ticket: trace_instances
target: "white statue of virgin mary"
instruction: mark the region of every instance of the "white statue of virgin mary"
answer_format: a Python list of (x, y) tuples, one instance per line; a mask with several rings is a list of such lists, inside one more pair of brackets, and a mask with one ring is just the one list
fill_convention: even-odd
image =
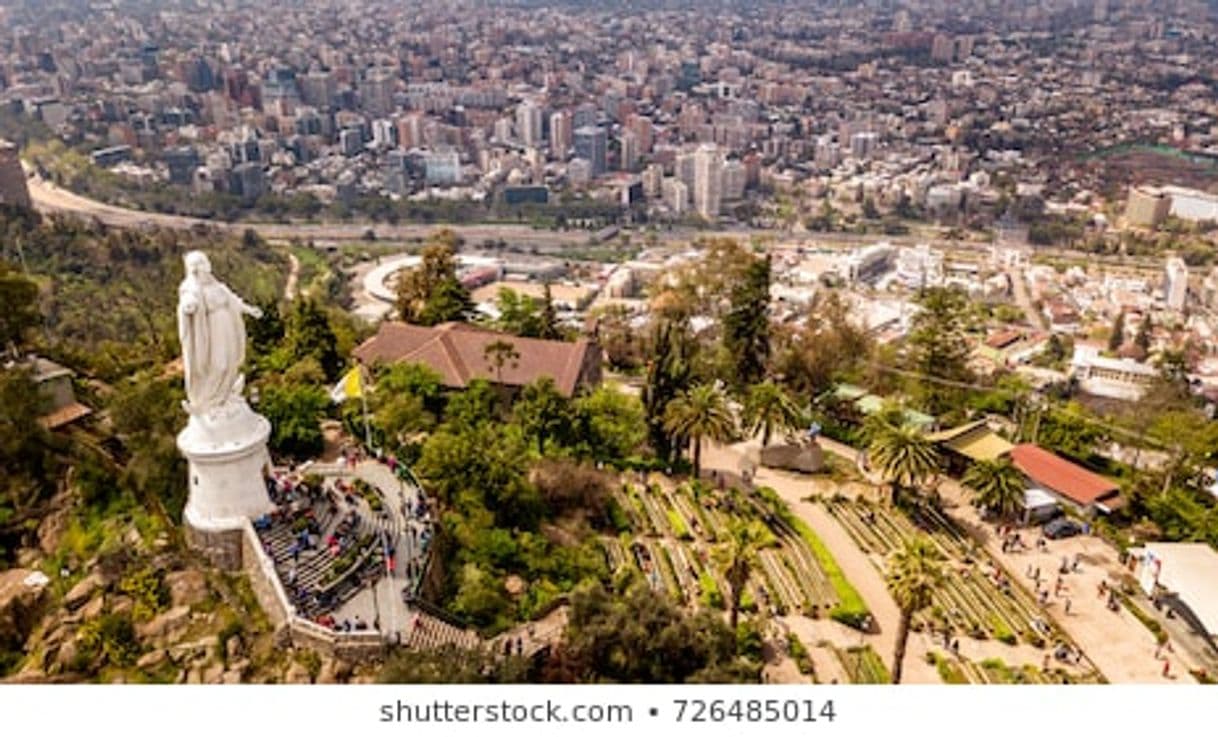
[(208, 257), (202, 251), (191, 251), (184, 256), (186, 274), (179, 287), (178, 319), (179, 333), (182, 349), (187, 399), (186, 408), (191, 415), (203, 415), (222, 406), (241, 393), (245, 381), (240, 371), (245, 357), (246, 336), (243, 315), (261, 318), (261, 310), (246, 303), (213, 275)]

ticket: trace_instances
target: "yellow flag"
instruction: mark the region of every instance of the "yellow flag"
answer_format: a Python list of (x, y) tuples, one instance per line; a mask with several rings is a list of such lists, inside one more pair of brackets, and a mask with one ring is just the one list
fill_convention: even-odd
[(345, 374), (331, 392), (331, 397), (334, 402), (339, 403), (347, 399), (360, 398), (363, 393), (361, 372), (359, 366), (354, 367)]

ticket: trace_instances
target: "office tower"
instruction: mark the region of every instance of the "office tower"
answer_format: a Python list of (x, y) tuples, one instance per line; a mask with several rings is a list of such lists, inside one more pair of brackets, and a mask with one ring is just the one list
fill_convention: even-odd
[(394, 107), (393, 94), (396, 80), (394, 72), (389, 68), (379, 67), (368, 71), (359, 89), (364, 110), (372, 115), (379, 116), (387, 115), (393, 111)]
[(663, 170), (661, 166), (657, 164), (651, 164), (647, 166), (642, 175), (642, 179), (645, 195), (650, 198), (656, 198), (661, 197), (663, 181)]
[(1180, 257), (1169, 257), (1166, 262), (1165, 271), (1164, 299), (1167, 307), (1172, 310), (1180, 311), (1184, 308), (1188, 290), (1188, 267)]
[(702, 144), (694, 154), (695, 184), (693, 191), (694, 207), (703, 218), (714, 220), (719, 216), (722, 194), (723, 155), (715, 144)]
[(550, 143), (551, 155), (557, 159), (564, 159), (573, 144), (573, 128), (571, 115), (565, 111), (554, 112), (550, 117)]
[(573, 128), (576, 129), (592, 126), (596, 126), (598, 122), (598, 115), (596, 107), (589, 103), (584, 103), (577, 107), (573, 115)]
[(363, 133), (357, 128), (348, 128), (341, 131), (339, 138), (340, 148), (344, 156), (351, 157), (357, 156), (364, 149)]
[(587, 160), (591, 168), (591, 175), (594, 179), (607, 171), (607, 133), (603, 127), (595, 126), (586, 126), (575, 130), (574, 135), (574, 146), (577, 157)]
[(519, 141), (524, 145), (530, 147), (539, 147), (542, 141), (542, 110), (529, 100), (518, 105), (516, 112), (516, 130)]

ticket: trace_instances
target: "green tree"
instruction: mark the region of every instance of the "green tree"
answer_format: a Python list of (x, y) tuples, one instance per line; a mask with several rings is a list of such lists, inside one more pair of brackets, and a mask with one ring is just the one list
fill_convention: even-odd
[[(966, 316), (970, 314), (970, 305), (966, 294), (959, 288), (934, 287), (924, 291), (919, 300), (920, 310), (914, 318), (909, 338), (909, 367), (917, 373), (937, 379), (960, 382), (972, 382), (973, 376), (968, 366), (970, 347), (966, 332)], [(937, 415), (953, 410), (964, 395), (958, 389), (932, 381), (918, 380), (914, 387), (927, 411)]]
[(524, 387), (513, 406), (513, 419), (522, 429), (527, 437), (535, 440), (538, 454), (544, 454), (547, 442), (553, 442), (561, 447), (569, 447), (574, 441), (573, 435), (574, 415), (570, 400), (561, 394), (550, 377), (543, 377)]
[(325, 390), (320, 386), (285, 383), (264, 384), (261, 389), (258, 410), (271, 422), (272, 432), (269, 445), (276, 453), (302, 460), (317, 457), (322, 452), (324, 445), (321, 422), (330, 406), (330, 400)]
[(721, 389), (714, 385), (703, 384), (695, 386), (680, 394), (670, 402), (665, 412), (665, 426), (670, 435), (688, 441), (692, 446), (693, 478), (700, 478), (703, 440), (722, 442), (730, 441), (736, 435), (736, 423), (729, 406), (727, 397)]
[(706, 609), (691, 615), (664, 596), (657, 596), (644, 582), (629, 582), (623, 594), (614, 595), (597, 583), (583, 584), (572, 593), (569, 621), (564, 641), (555, 649), (545, 666), (543, 679), (552, 682), (670, 683), (759, 682), (760, 662), (736, 656), (736, 636), (718, 616)]
[(1124, 331), (1125, 315), (1124, 309), (1115, 318), (1108, 341), (1108, 350), (1112, 352), (1118, 351), (1124, 343), (1125, 339)]
[(262, 300), (256, 304), (262, 312), (262, 316), (249, 322), (249, 337), (255, 356), (261, 356), (268, 355), (277, 349), (281, 344), (285, 335), (285, 324), (279, 308), (278, 300)]
[(738, 388), (756, 383), (764, 377), (770, 354), (770, 331), (768, 310), (770, 297), (771, 263), (768, 255), (764, 257), (754, 257), (744, 271), (742, 278), (730, 287), (730, 308), (723, 320), (723, 345), (735, 363), (731, 379)]
[(1152, 341), (1152, 333), (1153, 327), (1151, 317), (1147, 314), (1142, 317), (1135, 335), (1134, 343), (1138, 351), (1138, 358), (1145, 359), (1149, 354)]
[(550, 340), (557, 340), (563, 338), (558, 323), (557, 313), (553, 299), (550, 281), (545, 281), (543, 287), (543, 294), (541, 304), (539, 333), (537, 337)]
[(440, 376), (427, 366), (415, 363), (397, 363), (378, 367), (375, 384), (367, 394), (368, 409), (379, 436), (392, 452), (400, 455), (415, 434), (432, 430), (444, 405)]
[(378, 682), (385, 684), (508, 684), (533, 682), (529, 675), (530, 663), (528, 658), (512, 656), (503, 658), (499, 652), (490, 652), (484, 649), (469, 649), (452, 645), (448, 645), (434, 649), (403, 649), (392, 655), (378, 675)]
[(738, 522), (730, 527), (730, 538), (717, 552), (724, 577), (730, 587), (730, 626), (733, 632), (737, 630), (742, 597), (752, 569), (756, 561), (757, 552), (767, 538), (766, 530), (758, 528), (757, 523), (746, 523)]
[(900, 683), (911, 622), (916, 614), (930, 605), (934, 592), (944, 584), (943, 555), (931, 539), (922, 534), (906, 541), (904, 545), (890, 555), (887, 564), (886, 581), (890, 592), (900, 610), (892, 670), (892, 680), (894, 684)]
[(792, 329), (777, 326), (778, 332), (775, 337), (775, 374), (795, 393), (805, 396), (817, 396), (830, 389), (835, 381), (851, 380), (872, 354), (873, 346), (869, 334), (852, 320), (850, 306), (835, 292), (829, 292), (827, 296), (818, 295), (809, 314), (802, 324)]
[(965, 485), (974, 491), (974, 504), (988, 508), (994, 512), (1002, 519), (1009, 520), (1015, 518), (1023, 508), (1026, 485), (1023, 475), (1010, 460), (1005, 459), (983, 460), (973, 463), (966, 471), (962, 479)]
[(485, 422), (473, 427), (442, 427), (426, 439), (415, 470), (431, 490), (447, 507), (480, 506), (493, 511), (496, 527), (535, 529), (542, 511), (538, 492), (528, 481), (527, 475), (530, 459), (528, 442), (518, 427)]
[(423, 249), (421, 265), (399, 276), (397, 293), (397, 305), (400, 317), (405, 321), (428, 326), (450, 321), (466, 319), (473, 309), (468, 291), (457, 278), (456, 269), (455, 248), (449, 239), (433, 237), (432, 241)]
[(868, 453), (870, 462), (892, 486), (892, 495), (894, 502), (898, 499), (902, 490), (915, 489), (924, 484), (937, 473), (939, 465), (939, 454), (933, 443), (920, 431), (913, 427), (888, 425), (876, 433), (869, 446)]
[(768, 447), (773, 431), (787, 435), (804, 425), (805, 421), (803, 414), (788, 394), (777, 384), (768, 380), (750, 387), (744, 403), (742, 421), (750, 437), (762, 432), (762, 447)]
[(500, 315), (495, 322), (495, 327), (503, 332), (522, 337), (541, 337), (542, 327), (541, 309), (537, 301), (528, 295), (523, 295), (507, 287), (499, 289), (495, 304)]
[(43, 410), (42, 400), (28, 370), (0, 368), (0, 534), (9, 531), (11, 525), (38, 516), (44, 504), (54, 492), (60, 464), (53, 445), (54, 439), (38, 422)]
[(647, 436), (645, 417), (642, 405), (637, 398), (620, 392), (609, 386), (601, 386), (592, 392), (576, 399), (574, 406), (578, 429), (579, 452), (581, 456), (608, 463), (621, 461), (635, 454), (646, 440)]
[(506, 340), (500, 339), (487, 344), (484, 349), (484, 358), (493, 370), (496, 378), (496, 382), (499, 386), (503, 386), (503, 367), (517, 368), (520, 354), (513, 343)]
[(0, 305), (4, 305), (0, 312), (0, 352), (11, 349), (18, 350), (24, 345), (26, 334), (41, 321), (38, 305), (38, 289), (37, 285), (17, 272), (4, 262), (0, 260)]
[(692, 365), (694, 357), (693, 342), (688, 334), (688, 323), (678, 320), (661, 320), (653, 332), (649, 353), (652, 357), (647, 367), (646, 379), (642, 395), (648, 430), (649, 443), (658, 457), (671, 462), (675, 449), (672, 433), (666, 427), (665, 414), (669, 403), (687, 388), (692, 379)]
[(285, 322), (285, 349), (290, 360), (286, 361), (289, 365), (310, 357), (316, 360), (324, 372), (327, 380), (337, 379), (342, 363), (337, 347), (337, 338), (327, 314), (316, 302), (310, 299), (297, 299), (292, 304)]

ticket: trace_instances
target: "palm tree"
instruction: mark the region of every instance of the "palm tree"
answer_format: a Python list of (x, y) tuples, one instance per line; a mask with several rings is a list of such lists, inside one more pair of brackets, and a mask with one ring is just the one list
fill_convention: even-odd
[(1009, 459), (995, 459), (975, 462), (966, 471), (961, 480), (976, 493), (974, 499), (978, 505), (990, 508), (1002, 519), (1011, 519), (1022, 509), (1024, 501), (1025, 483), (1022, 474)]
[(716, 385), (701, 384), (683, 392), (668, 403), (664, 415), (664, 427), (673, 436), (688, 440), (693, 445), (692, 458), (694, 478), (700, 478), (702, 440), (706, 439), (722, 442), (732, 439), (736, 432), (736, 423), (724, 392)]
[(500, 339), (486, 345), (484, 349), (484, 356), (487, 361), (495, 370), (497, 384), (503, 386), (502, 373), (504, 365), (509, 365), (513, 368), (517, 366), (520, 355), (512, 342)]
[(762, 435), (762, 447), (768, 446), (774, 430), (787, 435), (804, 424), (804, 416), (789, 395), (778, 385), (768, 380), (750, 387), (744, 404), (742, 421), (750, 437), (760, 431)]
[(730, 594), (730, 624), (733, 631), (737, 628), (741, 599), (756, 557), (757, 551), (765, 537), (764, 532), (755, 524), (737, 523), (731, 526), (729, 540), (717, 552), (724, 576), (731, 589)]
[(911, 489), (923, 484), (938, 472), (939, 454), (933, 443), (918, 429), (908, 426), (885, 425), (876, 429), (868, 449), (870, 460), (892, 486), (892, 499), (896, 503), (901, 489)]
[(929, 537), (920, 535), (906, 541), (903, 547), (890, 554), (887, 564), (886, 580), (890, 592), (900, 611), (892, 671), (892, 684), (900, 683), (910, 626), (913, 617), (920, 611), (930, 605), (933, 593), (942, 583), (944, 578), (943, 555)]

